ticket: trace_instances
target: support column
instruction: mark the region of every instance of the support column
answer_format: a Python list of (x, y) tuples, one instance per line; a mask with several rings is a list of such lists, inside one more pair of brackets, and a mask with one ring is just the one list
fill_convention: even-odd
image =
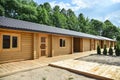
[(83, 52), (84, 50), (83, 42), (83, 38), (80, 38), (80, 52)]
[(52, 50), (51, 53), (52, 51), (52, 56), (54, 56), (54, 43), (53, 34), (51, 37), (52, 41), (51, 39)]
[(73, 49), (74, 51), (74, 45), (73, 40), (74, 38), (72, 36), (71, 40), (72, 38), (71, 43), (71, 47), (72, 45), (71, 50), (71, 54), (75, 53), (74, 52)]
[(33, 59), (36, 59), (37, 57), (37, 46), (36, 48), (37, 44), (36, 46), (37, 39), (37, 36), (35, 32), (33, 35)]

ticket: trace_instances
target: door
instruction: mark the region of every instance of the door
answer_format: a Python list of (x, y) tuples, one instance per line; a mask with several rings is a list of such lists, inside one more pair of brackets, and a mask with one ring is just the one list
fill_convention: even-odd
[(74, 38), (74, 42), (73, 40), (74, 45), (73, 48), (74, 48), (74, 52), (80, 52), (80, 38)]
[(41, 56), (46, 56), (47, 50), (47, 37), (46, 36), (42, 36), (41, 38), (40, 36), (40, 50)]

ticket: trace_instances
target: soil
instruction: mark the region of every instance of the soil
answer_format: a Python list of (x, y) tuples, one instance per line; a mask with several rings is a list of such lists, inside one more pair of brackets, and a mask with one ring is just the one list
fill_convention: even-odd
[(66, 70), (61, 69), (48, 66), (47, 66), (40, 68), (36, 69), (23, 72), (20, 72), (15, 74), (0, 78), (0, 80), (97, 80), (92, 78), (91, 78), (81, 75), (76, 74), (68, 71)]
[(79, 58), (75, 59), (77, 60), (81, 60), (91, 62), (95, 62), (105, 64), (111, 65), (120, 66), (120, 57), (116, 56), (107, 56), (103, 55), (91, 54), (91, 55)]

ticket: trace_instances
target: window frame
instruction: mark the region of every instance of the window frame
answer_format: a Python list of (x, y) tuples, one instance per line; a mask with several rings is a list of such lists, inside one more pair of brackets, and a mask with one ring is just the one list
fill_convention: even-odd
[[(66, 48), (66, 39), (64, 38), (59, 38), (59, 46), (61, 48)], [(62, 40), (62, 47), (60, 43), (61, 41), (60, 40)]]
[[(0, 35), (1, 39), (1, 51), (19, 51), (21, 46), (20, 44), (21, 42), (21, 35), (16, 33), (1, 33), (1, 37)], [(3, 46), (3, 36), (5, 35), (9, 35), (10, 37), (10, 48), (8, 49), (4, 49)], [(17, 37), (17, 47), (16, 48), (12, 47), (12, 41), (13, 37)]]

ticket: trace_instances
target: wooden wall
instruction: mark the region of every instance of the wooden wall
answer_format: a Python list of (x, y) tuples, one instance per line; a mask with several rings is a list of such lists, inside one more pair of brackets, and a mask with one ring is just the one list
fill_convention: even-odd
[[(52, 49), (51, 53), (52, 51), (52, 56), (56, 56), (60, 55), (71, 54), (72, 52), (72, 37), (61, 36), (57, 35), (52, 35)], [(60, 47), (60, 41), (59, 40), (61, 39), (65, 39), (65, 44), (66, 42), (65, 47)]]
[[(8, 30), (0, 29), (0, 63), (7, 62), (23, 60), (34, 59), (40, 58), (41, 57), (40, 50), (40, 37), (42, 36), (46, 36), (47, 38), (47, 52), (45, 56), (53, 56), (64, 55), (73, 53), (74, 45), (77, 45), (80, 51), (78, 52), (88, 51), (96, 49), (98, 44), (100, 45), (102, 44), (100, 44), (101, 40), (98, 40), (86, 38), (77, 38), (78, 43), (74, 42), (73, 43), (74, 39), (74, 38), (69, 36), (57, 35), (50, 34), (36, 33), (35, 32), (33, 33), (25, 31), (15, 30)], [(3, 51), (2, 46), (2, 42), (1, 37), (2, 39), (2, 33), (9, 33), (7, 34), (12, 33), (21, 35), (20, 36), (20, 50), (16, 50)], [(60, 47), (60, 39), (65, 39), (65, 47)], [(108, 46), (106, 47), (110, 46), (110, 41), (102, 41)], [(113, 46), (114, 44), (116, 42), (113, 42)], [(74, 44), (75, 43), (77, 44)]]
[(86, 38), (84, 38), (83, 41), (83, 51), (90, 51), (90, 39)]
[(10, 33), (19, 34), (20, 36), (20, 50), (10, 50), (8, 51), (4, 50), (4, 52), (2, 48), (2, 44), (0, 41), (0, 63), (5, 62), (15, 61), (19, 60), (23, 60), (32, 59), (33, 57), (32, 52), (33, 54), (33, 34), (32, 33), (28, 33), (22, 32), (21, 34), (21, 32), (7, 31), (7, 32), (3, 30), (1, 31), (0, 32), (0, 37), (2, 37), (1, 34), (5, 32), (6, 33)]
[(95, 50), (97, 50), (97, 49), (98, 44), (101, 48), (100, 40), (95, 40)]
[(110, 46), (110, 41), (106, 41), (106, 47), (109, 48)]
[(80, 52), (80, 38), (74, 38), (73, 42), (74, 40), (73, 44), (74, 43), (73, 49), (74, 47), (74, 52)]
[(89, 50), (95, 50), (95, 40), (93, 39), (91, 39), (90, 43), (91, 49)]

